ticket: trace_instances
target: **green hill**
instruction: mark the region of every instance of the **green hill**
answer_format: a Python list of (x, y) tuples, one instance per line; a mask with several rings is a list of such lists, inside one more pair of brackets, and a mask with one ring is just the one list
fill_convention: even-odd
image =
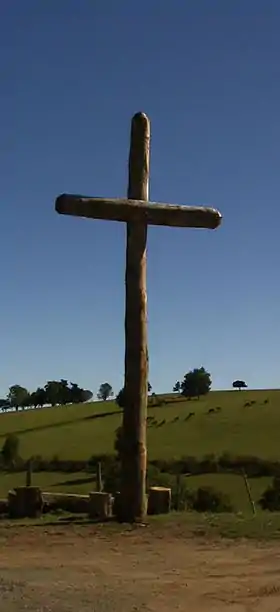
[[(200, 457), (210, 453), (221, 454), (226, 451), (236, 455), (254, 455), (261, 458), (280, 459), (279, 444), (280, 418), (280, 390), (258, 390), (254, 391), (230, 391), (210, 392), (206, 397), (199, 400), (187, 401), (175, 396), (160, 396), (166, 404), (156, 407), (149, 407), (147, 415), (155, 417), (153, 421), (148, 421), (148, 451), (150, 459), (169, 459), (189, 455)], [(75, 405), (26, 411), (17, 413), (0, 414), (0, 447), (8, 433), (16, 433), (20, 439), (20, 454), (25, 458), (35, 455), (40, 455), (45, 458), (52, 458), (55, 454), (61, 459), (85, 460), (94, 454), (112, 453), (116, 428), (121, 424), (121, 412), (114, 402), (96, 402), (85, 405)], [(193, 417), (187, 418), (190, 412), (194, 412)], [(216, 411), (208, 413), (212, 408)]]

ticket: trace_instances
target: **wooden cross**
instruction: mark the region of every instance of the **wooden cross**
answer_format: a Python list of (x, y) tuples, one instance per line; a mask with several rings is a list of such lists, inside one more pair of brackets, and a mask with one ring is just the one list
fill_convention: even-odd
[(125, 222), (127, 227), (126, 265), (125, 284), (126, 295), (125, 310), (125, 405), (123, 413), (123, 440), (121, 456), (122, 466), (121, 488), (118, 515), (120, 520), (131, 522), (144, 519), (146, 512), (146, 431), (148, 370), (147, 327), (146, 258), (147, 226), (152, 225), (216, 229), (221, 222), (221, 215), (217, 210), (203, 207), (173, 206), (166, 204), (160, 204), (148, 201), (149, 178), (150, 122), (145, 113), (136, 113), (132, 119), (129, 161), (129, 174), (127, 199), (105, 199), (63, 194), (56, 199), (56, 212), (63, 214), (96, 219), (102, 219)]

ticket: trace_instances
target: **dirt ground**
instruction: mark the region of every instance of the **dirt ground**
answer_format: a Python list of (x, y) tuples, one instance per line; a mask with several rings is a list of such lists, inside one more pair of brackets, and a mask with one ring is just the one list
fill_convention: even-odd
[(150, 611), (172, 612), (176, 610), (195, 612), (216, 612), (228, 610), (232, 612), (280, 612), (280, 546), (277, 542), (263, 543), (195, 538), (160, 530), (154, 531), (149, 526), (120, 532), (93, 526), (42, 526), (23, 527), (0, 527), (0, 609), (6, 612), (113, 612)]

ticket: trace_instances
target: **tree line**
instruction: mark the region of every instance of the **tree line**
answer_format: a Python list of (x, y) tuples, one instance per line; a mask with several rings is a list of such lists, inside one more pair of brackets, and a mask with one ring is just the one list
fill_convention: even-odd
[(61, 379), (58, 381), (52, 380), (47, 382), (44, 387), (38, 387), (35, 391), (31, 392), (24, 387), (18, 384), (13, 385), (10, 387), (6, 398), (0, 400), (0, 408), (4, 410), (9, 408), (13, 408), (17, 410), (20, 408), (28, 408), (32, 407), (37, 408), (45, 405), (49, 405), (53, 406), (58, 405), (65, 405), (69, 403), (83, 403), (92, 399), (93, 395), (92, 391), (82, 388), (76, 383), (69, 382), (65, 379)]
[[(177, 380), (173, 388), (173, 392), (179, 393), (189, 399), (195, 397), (199, 398), (201, 396), (206, 395), (210, 391), (212, 383), (211, 377), (210, 373), (206, 371), (204, 367), (199, 368), (195, 368), (186, 373), (182, 381)], [(235, 389), (239, 389), (239, 391), (242, 389), (247, 388), (247, 383), (243, 380), (238, 379), (232, 382), (232, 387)]]
[[(6, 398), (0, 400), (0, 409), (4, 410), (9, 408), (20, 409), (18, 408), (42, 407), (46, 405), (64, 405), (72, 403), (83, 403), (93, 399), (93, 394), (91, 390), (81, 388), (77, 383), (68, 382), (66, 379), (55, 380), (47, 381), (44, 387), (38, 387), (35, 391), (31, 392), (23, 386), (16, 384), (10, 387)], [(173, 388), (173, 393), (179, 393), (183, 396), (189, 399), (202, 396), (209, 392), (212, 384), (211, 375), (203, 366), (199, 368), (195, 368), (186, 373), (182, 381), (177, 381)], [(110, 383), (105, 382), (100, 385), (97, 398), (102, 401), (106, 401), (114, 396), (113, 389)], [(125, 404), (125, 389), (123, 387), (116, 396), (116, 402), (122, 409)], [(232, 387), (240, 390), (247, 387), (245, 381), (238, 379), (232, 382)], [(148, 381), (148, 393), (152, 393), (152, 386)], [(157, 397), (154, 392), (152, 396)]]

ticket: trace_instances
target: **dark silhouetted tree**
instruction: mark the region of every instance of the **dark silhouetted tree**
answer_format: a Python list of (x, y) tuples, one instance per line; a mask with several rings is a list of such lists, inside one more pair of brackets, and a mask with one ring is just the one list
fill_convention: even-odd
[(113, 396), (113, 390), (111, 385), (107, 382), (101, 384), (99, 390), (97, 394), (97, 398), (100, 400), (105, 401), (109, 399), (109, 398)]
[(198, 398), (202, 395), (206, 395), (210, 390), (212, 382), (211, 380), (210, 373), (206, 371), (204, 367), (196, 368), (186, 374), (181, 384), (181, 391), (184, 396), (188, 398), (198, 397)]
[(93, 392), (89, 390), (85, 389), (81, 389), (81, 398), (80, 402), (83, 403), (84, 403), (92, 399), (93, 396)]
[(177, 381), (174, 386), (173, 388), (173, 392), (178, 393), (180, 393), (181, 389), (181, 385), (180, 381)]
[(115, 400), (117, 404), (120, 408), (124, 408), (125, 396), (124, 386), (119, 392), (116, 397), (116, 400)]
[(13, 385), (9, 388), (9, 392), (7, 398), (11, 406), (18, 410), (19, 407), (24, 407), (28, 405), (29, 403), (29, 393), (27, 389), (19, 385)]
[(116, 431), (116, 434), (114, 444), (114, 449), (117, 455), (117, 459), (120, 460), (121, 460), (122, 451), (124, 444), (123, 427), (121, 426), (119, 426)]
[(68, 381), (65, 379), (61, 379), (58, 381), (53, 380), (47, 382), (44, 388), (46, 395), (46, 403), (53, 405), (51, 406), (60, 405), (65, 405), (71, 402), (71, 390), (68, 385)]
[(1, 398), (0, 401), (0, 409), (3, 411), (8, 409), (12, 407), (11, 406), (10, 401), (6, 398)]
[[(120, 408), (124, 408), (125, 396), (124, 386), (119, 392), (116, 397), (116, 402)], [(147, 388), (149, 394), (152, 390), (152, 386), (149, 381), (148, 383), (148, 387)], [(152, 395), (155, 396), (155, 394)]]
[(245, 381), (241, 380), (236, 380), (232, 383), (232, 387), (236, 389), (236, 388), (240, 390), (239, 391), (242, 389), (247, 388), (247, 383), (246, 385)]
[(45, 389), (38, 387), (35, 391), (31, 393), (30, 398), (30, 403), (31, 407), (33, 405), (36, 409), (38, 406), (43, 407), (47, 402), (47, 398)]
[(7, 467), (11, 467), (15, 465), (16, 459), (18, 458), (19, 454), (19, 438), (14, 434), (10, 434), (6, 437), (1, 453), (3, 462)]

